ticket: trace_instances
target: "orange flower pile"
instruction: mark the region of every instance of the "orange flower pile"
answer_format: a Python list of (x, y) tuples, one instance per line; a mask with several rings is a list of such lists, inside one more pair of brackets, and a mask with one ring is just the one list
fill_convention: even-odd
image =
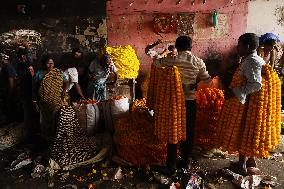
[(140, 100), (138, 99), (136, 99), (132, 104), (131, 108), (131, 112), (145, 112), (146, 108), (147, 110), (146, 99), (144, 98)]
[(135, 100), (132, 106), (132, 113), (129, 115), (121, 117), (116, 123), (115, 128), (114, 140), (116, 147), (118, 155), (127, 161), (135, 165), (143, 165), (156, 163), (163, 164), (166, 159), (166, 144), (157, 139), (153, 132), (154, 121), (152, 116), (150, 116), (145, 105), (146, 101), (143, 99), (141, 100)]
[(185, 101), (182, 86), (180, 75), (177, 67), (158, 67), (152, 64), (147, 97), (147, 104), (150, 109), (154, 110), (155, 126), (154, 125), (155, 135), (161, 140), (167, 142), (170, 144), (176, 144), (180, 141), (185, 141), (186, 137), (186, 116)]
[(123, 96), (114, 96), (109, 99), (111, 100), (120, 100), (127, 97)]
[(93, 100), (81, 100), (76, 103), (80, 104), (95, 104), (99, 101)]
[(200, 145), (201, 146), (205, 149), (210, 149), (212, 146), (213, 136), (215, 136), (211, 133), (215, 133), (217, 128), (217, 125), (216, 125), (218, 117), (221, 111), (222, 106), (224, 101), (224, 95), (222, 90), (215, 88), (206, 88), (198, 90), (195, 94), (197, 98), (196, 123), (195, 121), (196, 127), (196, 136), (195, 140), (196, 144)]
[[(225, 101), (223, 107), (218, 124), (219, 127), (217, 133), (217, 144), (230, 151), (238, 151), (242, 154), (249, 157), (269, 157), (269, 151), (273, 150), (280, 142), (281, 118), (281, 84), (277, 75), (273, 70), (270, 65), (267, 64), (262, 67), (262, 89), (259, 91), (254, 93), (247, 97), (248, 104), (242, 105), (236, 97)], [(245, 81), (238, 73), (240, 73), (236, 71), (231, 84), (231, 88), (242, 86)]]
[(216, 111), (221, 110), (224, 99), (224, 94), (222, 90), (215, 88), (204, 88), (206, 89), (201, 89), (197, 91), (195, 93), (197, 101), (197, 107), (200, 108), (213, 109), (211, 110)]

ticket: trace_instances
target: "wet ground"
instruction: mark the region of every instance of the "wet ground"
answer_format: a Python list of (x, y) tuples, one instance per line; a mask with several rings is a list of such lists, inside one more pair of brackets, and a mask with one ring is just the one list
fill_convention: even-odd
[[(74, 170), (62, 172), (54, 178), (54, 188), (59, 189), (77, 189), (85, 188), (96, 189), (158, 189), (169, 188), (169, 185), (159, 183), (153, 174), (152, 169), (144, 167), (122, 167), (122, 172), (123, 178), (120, 179), (121, 174), (117, 174), (118, 179), (114, 180), (114, 174), (117, 172), (119, 165), (106, 161), (95, 164), (78, 168)], [(46, 166), (48, 159), (45, 158), (48, 153), (48, 149), (36, 138), (32, 140), (27, 140), (22, 143), (7, 149), (0, 151), (0, 189), (43, 189), (48, 188), (48, 176), (43, 176), (39, 178), (32, 178), (31, 174), (37, 162), (38, 163)], [(227, 157), (216, 157), (206, 158), (199, 155), (193, 170), (198, 173), (203, 179), (203, 183), (207, 188), (226, 189), (230, 189), (239, 188), (231, 182), (230, 178), (220, 174), (220, 168), (228, 167), (231, 160), (236, 160), (237, 155), (231, 155)], [(270, 159), (266, 159), (256, 160), (259, 166), (264, 174), (277, 177), (277, 181), (280, 185), (274, 188), (279, 189), (284, 188), (284, 162), (283, 153), (273, 153), (277, 157)], [(33, 163), (31, 163), (17, 170), (13, 171), (9, 170), (11, 164), (22, 152), (28, 152), (32, 158)], [(283, 151), (281, 148), (278, 152)], [(166, 176), (163, 180), (166, 181)]]

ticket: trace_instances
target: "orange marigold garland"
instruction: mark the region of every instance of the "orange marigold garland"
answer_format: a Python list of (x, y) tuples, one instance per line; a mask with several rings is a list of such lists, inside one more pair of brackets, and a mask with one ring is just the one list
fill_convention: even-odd
[[(279, 143), (281, 122), (281, 108), (280, 104), (281, 100), (280, 91), (281, 86), (280, 81), (277, 75), (273, 70), (270, 65), (267, 64), (262, 67), (262, 89), (259, 91), (252, 94), (247, 97), (247, 104), (243, 105), (236, 98), (232, 98), (225, 101), (218, 121), (218, 125), (216, 142), (218, 146), (221, 146), (230, 151), (238, 151), (242, 154), (249, 157), (269, 157), (269, 151), (273, 150)], [(239, 71), (237, 69), (230, 86), (232, 88), (241, 86), (246, 82), (244, 78), (239, 75)]]
[(180, 141), (184, 141), (186, 138), (186, 126), (185, 101), (181, 81), (180, 74), (177, 67), (158, 67), (152, 64), (148, 92), (147, 104), (149, 108), (154, 110), (154, 116), (155, 122), (154, 127), (155, 135), (161, 140), (171, 144), (176, 144)]

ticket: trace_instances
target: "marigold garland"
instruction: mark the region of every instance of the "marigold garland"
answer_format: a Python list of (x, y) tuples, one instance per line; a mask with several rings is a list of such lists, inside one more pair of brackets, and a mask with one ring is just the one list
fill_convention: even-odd
[(119, 79), (132, 79), (137, 78), (140, 64), (134, 49), (129, 45), (125, 45), (127, 46), (116, 46), (110, 47), (110, 46), (106, 48), (106, 52), (110, 55), (114, 63), (118, 70), (117, 74), (118, 72)]
[[(219, 118), (216, 142), (218, 146), (221, 146), (230, 151), (238, 151), (242, 154), (249, 157), (269, 157), (269, 151), (273, 150), (280, 142), (281, 114), (281, 84), (279, 78), (270, 65), (267, 64), (262, 67), (262, 89), (259, 91), (254, 93), (247, 97), (248, 104), (242, 105), (237, 98), (233, 98), (225, 100), (221, 114)], [(239, 75), (239, 71), (237, 70), (233, 77), (230, 87), (232, 88), (241, 86), (246, 82), (244, 78)]]
[(154, 129), (155, 131), (155, 135), (161, 140), (169, 143), (170, 144), (176, 144), (180, 141), (185, 141), (186, 137), (186, 116), (185, 101), (182, 86), (180, 75), (177, 67), (158, 67), (152, 64), (147, 97), (147, 104), (150, 109), (154, 110), (155, 125)]

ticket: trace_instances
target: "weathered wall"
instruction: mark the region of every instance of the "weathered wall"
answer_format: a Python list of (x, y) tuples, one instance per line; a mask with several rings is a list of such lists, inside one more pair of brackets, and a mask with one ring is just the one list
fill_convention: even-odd
[[(108, 45), (119, 45), (130, 44), (134, 46), (140, 60), (142, 70), (148, 70), (151, 63), (151, 60), (144, 54), (144, 49), (147, 44), (151, 43), (159, 38), (173, 42), (178, 35), (174, 33), (157, 35), (152, 28), (152, 21), (157, 12), (174, 14), (179, 13), (196, 13), (196, 21), (194, 25), (195, 32), (192, 36), (194, 42), (193, 47), (193, 52), (203, 58), (208, 58), (213, 51), (223, 55), (229, 52), (235, 45), (240, 34), (244, 33), (246, 25), (247, 5), (247, 1), (243, 0), (235, 1), (234, 5), (227, 0), (208, 1), (204, 4), (200, 1), (196, 1), (195, 5), (191, 5), (189, 0), (182, 0), (178, 6), (175, 0), (165, 0), (159, 4), (158, 1), (149, 1), (146, 5), (144, 0), (137, 0), (130, 6), (129, 1), (123, 0), (113, 0), (107, 2), (107, 13), (108, 17), (107, 21), (108, 33)], [(212, 27), (212, 12), (215, 8), (219, 13), (219, 24), (217, 28)]]
[(57, 53), (61, 53), (70, 51), (74, 47), (80, 47), (84, 50), (89, 52), (94, 50), (103, 45), (106, 44), (107, 31), (106, 28), (106, 22), (105, 18), (101, 17), (70, 17), (46, 18), (38, 19), (9, 19), (7, 22), (1, 21), (1, 25), (0, 33), (7, 32), (11, 30), (18, 29), (30, 29), (35, 30), (41, 34), (42, 43), (41, 48), (42, 52)]
[[(65, 52), (70, 52), (73, 47), (81, 47), (82, 50), (89, 53), (95, 51), (100, 47), (105, 45), (107, 41), (106, 14), (105, 5), (106, 7), (106, 1), (99, 1), (87, 0), (83, 3), (75, 0), (66, 0), (50, 1), (40, 0), (36, 2), (32, 2), (28, 0), (17, 1), (15, 0), (3, 3), (0, 9), (0, 23), (1, 21), (0, 33), (7, 32), (16, 29), (29, 29), (37, 31), (41, 34), (42, 42), (41, 47), (39, 51), (39, 55), (46, 52), (57, 54), (61, 54)], [(26, 6), (25, 13), (17, 12), (17, 7), (20, 3)]]
[(284, 1), (282, 0), (257, 0), (253, 1), (248, 2), (248, 12), (247, 23), (247, 27), (246, 31), (249, 32), (253, 32), (259, 35), (261, 35), (268, 32), (272, 32), (280, 36), (283, 41), (284, 39)]

